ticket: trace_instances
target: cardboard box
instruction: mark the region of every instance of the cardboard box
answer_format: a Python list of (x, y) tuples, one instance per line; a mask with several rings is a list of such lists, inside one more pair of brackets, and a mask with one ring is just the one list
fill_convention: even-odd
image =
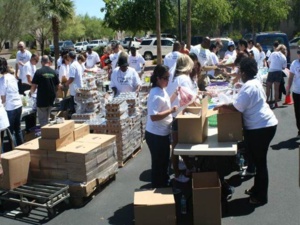
[[(202, 106), (200, 107), (188, 107), (181, 112), (176, 118), (178, 121), (178, 143), (193, 144), (203, 143), (206, 140), (208, 131), (208, 122), (206, 116), (207, 116), (208, 102), (206, 97), (202, 101)], [(192, 113), (190, 114), (184, 114), (186, 113)]]
[(39, 139), (41, 138), (36, 138), (32, 140), (24, 143), (25, 144), (20, 145), (15, 147), (16, 150), (22, 150), (31, 151), (35, 151), (39, 150)]
[(171, 188), (157, 188), (159, 189), (147, 190), (136, 190), (134, 194), (134, 205), (135, 225), (176, 225), (176, 217), (175, 202), (172, 190)]
[(89, 161), (97, 157), (97, 155), (101, 154), (103, 152), (100, 144), (92, 143), (78, 142), (76, 141), (66, 146), (59, 149), (57, 150), (60, 152), (64, 152), (66, 155), (66, 160), (67, 162), (80, 163), (84, 164)]
[(42, 138), (47, 139), (59, 139), (73, 132), (74, 130), (74, 124), (75, 124), (73, 120), (65, 120), (64, 123), (58, 124), (48, 124), (42, 127), (41, 130), (41, 134)]
[(73, 133), (70, 133), (65, 136), (61, 138), (57, 139), (52, 139), (40, 138), (39, 141), (39, 145), (40, 149), (52, 151), (55, 151), (73, 142), (74, 140), (74, 138)]
[(205, 172), (201, 173), (193, 173), (192, 187), (193, 189), (193, 207), (194, 225), (221, 225), (221, 187), (218, 175), (216, 172)]
[(115, 135), (99, 134), (89, 134), (79, 139), (78, 138), (77, 142), (88, 143), (96, 143), (101, 144), (102, 149), (103, 148), (107, 146), (112, 144), (112, 143), (116, 141), (116, 137)]
[(90, 132), (90, 128), (88, 124), (75, 124), (75, 127), (73, 132), (74, 140), (75, 141), (80, 138), (81, 138), (89, 134)]
[(217, 116), (218, 122), (218, 141), (221, 142), (232, 142), (239, 141), (243, 140), (243, 130), (242, 119), (242, 115), (240, 112), (224, 111), (220, 111), (219, 109), (219, 112)]
[(13, 189), (27, 183), (30, 161), (30, 153), (26, 151), (14, 150), (9, 152), (8, 152), (1, 155), (1, 161), (3, 172), (3, 176), (1, 180), (0, 187), (2, 189)]

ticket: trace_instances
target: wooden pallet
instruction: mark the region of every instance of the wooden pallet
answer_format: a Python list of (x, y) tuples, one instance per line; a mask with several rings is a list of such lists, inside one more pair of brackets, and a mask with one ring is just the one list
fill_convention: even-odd
[(97, 178), (90, 181), (85, 184), (71, 185), (69, 186), (70, 200), (73, 206), (76, 207), (80, 207), (84, 205), (109, 184), (116, 179), (116, 175), (117, 163), (111, 168), (113, 172), (104, 178)]
[(119, 161), (118, 166), (119, 164), (119, 168), (121, 168), (125, 166), (130, 160), (130, 159), (135, 158), (138, 154), (139, 153), (140, 153), (142, 149), (140, 145), (135, 151), (132, 151), (134, 152), (130, 154), (125, 160), (121, 161)]

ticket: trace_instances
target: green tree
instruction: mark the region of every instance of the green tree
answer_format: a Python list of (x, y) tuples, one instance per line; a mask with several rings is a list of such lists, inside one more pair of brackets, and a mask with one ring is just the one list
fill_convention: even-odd
[(273, 1), (265, 0), (229, 0), (232, 5), (234, 14), (236, 19), (240, 20), (244, 24), (250, 24), (252, 33), (254, 33), (261, 30), (265, 30), (269, 28), (276, 28), (279, 22), (287, 18), (291, 8), (289, 4), (289, 0), (271, 0)]
[(77, 16), (74, 15), (73, 18), (65, 19), (67, 20), (62, 21), (61, 26), (61, 28), (60, 39), (65, 40), (71, 40), (74, 42), (75, 42), (84, 38), (85, 36), (85, 27), (83, 23), (81, 17)]
[(300, 29), (300, 0), (290, 0), (290, 5), (292, 9), (291, 11), (291, 15), (290, 15), (293, 20), (294, 20), (296, 27), (297, 25), (298, 32)]
[(62, 21), (72, 17), (74, 13), (74, 5), (72, 1), (70, 0), (38, 0), (40, 1), (33, 0), (34, 4), (37, 4), (40, 14), (43, 15), (51, 21), (51, 25), (53, 34), (54, 45), (55, 57), (55, 68), (57, 68), (57, 60), (59, 56), (59, 41), (60, 25)]
[(19, 38), (27, 33), (27, 30), (31, 23), (33, 18), (33, 6), (26, 1), (22, 0), (0, 0), (0, 19), (1, 23), (0, 34), (0, 51), (2, 50), (6, 41), (13, 41)]

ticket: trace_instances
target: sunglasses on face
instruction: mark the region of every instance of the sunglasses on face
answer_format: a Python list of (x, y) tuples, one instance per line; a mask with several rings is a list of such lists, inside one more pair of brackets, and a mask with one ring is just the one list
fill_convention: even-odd
[(23, 48), (25, 46), (18, 46), (18, 48)]

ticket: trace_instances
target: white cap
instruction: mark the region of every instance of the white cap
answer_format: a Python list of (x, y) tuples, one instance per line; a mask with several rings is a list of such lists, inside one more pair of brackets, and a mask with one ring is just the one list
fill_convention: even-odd
[(235, 46), (234, 42), (233, 41), (229, 41), (228, 44), (228, 46)]

